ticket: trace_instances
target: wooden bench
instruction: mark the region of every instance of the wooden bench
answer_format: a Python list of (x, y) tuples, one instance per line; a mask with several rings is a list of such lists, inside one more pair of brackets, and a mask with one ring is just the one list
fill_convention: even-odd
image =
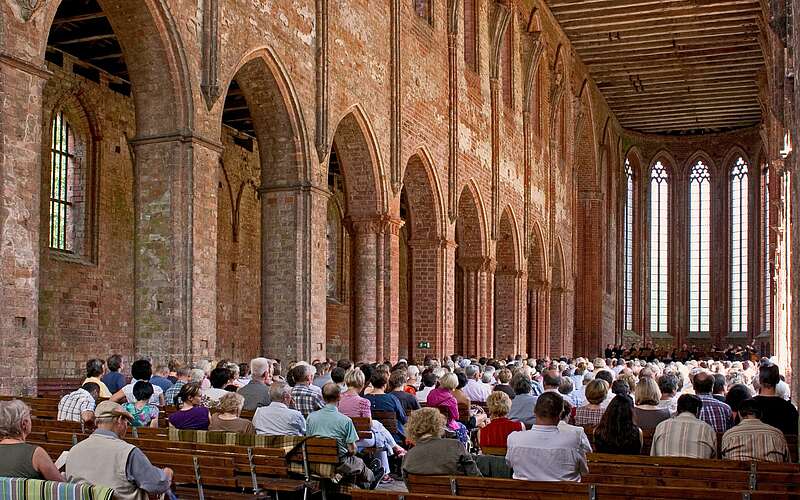
[(388, 411), (372, 410), (372, 418), (382, 423), (389, 433), (395, 436), (399, 434), (398, 425), (397, 415), (392, 411)]
[(428, 498), (444, 496), (473, 497), (477, 498), (553, 500), (591, 499), (662, 500), (728, 500), (736, 498), (766, 500), (799, 500), (800, 495), (789, 492), (757, 492), (746, 489), (696, 487), (691, 486), (654, 488), (649, 486), (596, 484), (584, 482), (534, 482), (518, 480), (459, 476), (426, 476), (412, 475), (407, 478), (406, 484), (413, 495), (422, 495)]

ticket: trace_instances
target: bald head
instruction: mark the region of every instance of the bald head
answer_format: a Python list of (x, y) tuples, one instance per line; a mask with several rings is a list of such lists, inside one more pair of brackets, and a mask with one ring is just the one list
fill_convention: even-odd
[(326, 404), (330, 404), (337, 403), (340, 398), (341, 389), (337, 384), (330, 382), (323, 386), (322, 392), (323, 398)]

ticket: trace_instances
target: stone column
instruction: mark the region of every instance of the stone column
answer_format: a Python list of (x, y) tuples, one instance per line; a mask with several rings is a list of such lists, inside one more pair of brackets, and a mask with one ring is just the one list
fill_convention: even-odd
[(456, 349), (455, 342), (455, 272), (456, 252), (457, 246), (454, 240), (446, 239), (440, 242), (439, 260), (442, 271), (441, 292), (443, 307), (442, 307), (440, 323), (442, 325), (438, 342), (438, 347), (434, 354), (435, 356), (440, 358), (454, 353)]
[(352, 322), (355, 333), (356, 361), (379, 361), (397, 352), (399, 337), (399, 230), (403, 223), (400, 219), (386, 216), (378, 216), (373, 218), (363, 219), (353, 219), (349, 220), (353, 233), (353, 285), (354, 317)]
[(216, 171), (222, 146), (199, 137), (174, 134), (132, 140), (135, 158), (135, 203), (136, 217), (135, 240), (135, 350), (137, 355), (151, 358), (162, 363), (172, 356), (189, 362), (204, 358), (214, 358), (216, 351), (217, 182)]
[(41, 98), (45, 82), (50, 75), (43, 67), (0, 53), (0, 100), (2, 107), (0, 114), (0, 268), (0, 380), (0, 394), (33, 395), (37, 391), (39, 269), (41, 158)]
[(528, 346), (527, 351), (530, 356), (537, 357), (542, 357), (548, 354), (549, 299), (549, 287), (547, 283), (542, 281), (537, 281), (528, 284), (529, 307), (528, 326)]
[(459, 264), (464, 273), (464, 302), (461, 310), (463, 315), (462, 322), (464, 332), (462, 349), (455, 345), (456, 350), (463, 350), (463, 354), (473, 356), (490, 356), (494, 348), (493, 325), (493, 309), (495, 261), (488, 257), (480, 257), (476, 258), (464, 258), (459, 260)]
[(579, 286), (576, 291), (575, 326), (574, 342), (575, 355), (590, 356), (602, 352), (601, 338), (602, 322), (603, 288), (602, 275), (604, 251), (602, 225), (602, 193), (598, 191), (581, 191), (579, 195), (578, 218), (578, 233), (580, 237), (578, 241), (578, 252), (576, 281)]
[(327, 190), (310, 184), (263, 186), (259, 189), (262, 211), (262, 332), (262, 349), (265, 356), (283, 359), (303, 359), (308, 361), (326, 358), (326, 215), (329, 194)]

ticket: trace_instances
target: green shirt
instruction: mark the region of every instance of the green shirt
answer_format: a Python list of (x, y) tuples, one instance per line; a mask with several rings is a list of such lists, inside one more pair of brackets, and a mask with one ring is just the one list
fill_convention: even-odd
[(348, 444), (352, 444), (358, 441), (358, 435), (355, 427), (351, 419), (339, 412), (336, 406), (332, 404), (328, 404), (321, 409), (310, 414), (307, 418), (307, 435), (317, 437), (332, 438), (336, 439), (340, 456), (345, 456), (349, 454), (348, 448)]

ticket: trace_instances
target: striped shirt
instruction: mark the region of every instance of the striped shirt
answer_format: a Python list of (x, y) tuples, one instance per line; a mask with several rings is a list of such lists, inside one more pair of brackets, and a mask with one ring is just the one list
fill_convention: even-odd
[(588, 405), (577, 407), (574, 418), (574, 425), (581, 426), (589, 425), (594, 426), (598, 425), (605, 411), (603, 407), (592, 408)]
[(740, 424), (727, 431), (722, 437), (721, 454), (724, 459), (748, 461), (788, 462), (790, 457), (787, 443), (783, 434), (779, 429), (763, 423), (758, 418), (744, 418)]
[(310, 414), (325, 407), (320, 388), (312, 385), (298, 384), (292, 388), (292, 396), (294, 400), (295, 409), (299, 411), (306, 417)]
[(59, 403), (57, 421), (68, 421), (81, 422), (81, 413), (85, 411), (94, 412), (95, 408), (95, 401), (89, 392), (79, 387), (77, 390), (62, 397)]
[(712, 458), (716, 455), (717, 441), (716, 435), (712, 427), (689, 412), (684, 412), (677, 416), (659, 423), (655, 430), (651, 448), (651, 456), (665, 456), (695, 458)]

